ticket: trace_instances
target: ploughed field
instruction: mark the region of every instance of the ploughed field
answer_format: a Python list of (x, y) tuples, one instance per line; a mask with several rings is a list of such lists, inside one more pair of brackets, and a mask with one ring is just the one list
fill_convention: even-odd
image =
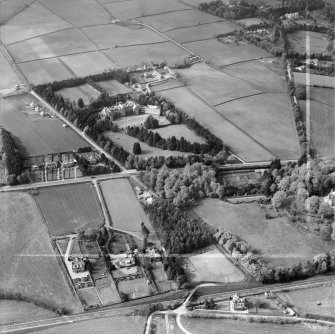
[(47, 304), (59, 307), (66, 307), (73, 311), (80, 311), (80, 306), (79, 302), (74, 295), (65, 277), (62, 265), (61, 260), (57, 258), (50, 241), (48, 233), (41, 216), (32, 196), (26, 193), (0, 193), (0, 220), (1, 238), (0, 249), (2, 256), (2, 268), (0, 274), (0, 289), (6, 292), (20, 293), (31, 300), (43, 301)]

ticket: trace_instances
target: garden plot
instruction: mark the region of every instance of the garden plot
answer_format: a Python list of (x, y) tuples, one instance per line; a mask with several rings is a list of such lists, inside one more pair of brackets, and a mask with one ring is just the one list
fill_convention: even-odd
[(95, 89), (91, 86), (87, 84), (79, 86), (68, 88), (64, 88), (58, 91), (63, 97), (64, 99), (68, 99), (72, 102), (73, 101), (77, 102), (79, 98), (83, 98), (82, 99), (85, 105), (88, 105), (92, 99), (94, 100), (98, 98), (100, 96), (100, 92)]
[(143, 27), (139, 27), (139, 29), (130, 29), (121, 25), (115, 24), (111, 24), (109, 25), (101, 25), (90, 27), (84, 28), (82, 29), (88, 37), (92, 40), (101, 48), (113, 48), (125, 46), (131, 46), (139, 44), (146, 44), (157, 43), (167, 41), (167, 39), (161, 35), (155, 32), (148, 28)]
[(118, 282), (117, 285), (118, 290), (120, 294), (124, 294), (128, 296), (129, 299), (136, 299), (148, 296), (150, 295), (150, 290), (145, 278), (138, 278), (127, 281), (128, 280)]
[(103, 306), (107, 305), (121, 302), (121, 300), (115, 285), (114, 283), (110, 283), (112, 284), (110, 286), (98, 287), (96, 289), (101, 301)]
[(106, 70), (110, 70), (115, 68), (116, 66), (105, 54), (99, 51), (91, 52), (79, 54), (70, 55), (61, 57), (60, 58), (77, 76), (82, 77), (95, 74), (104, 72)]
[[(196, 25), (195, 26), (176, 29), (166, 32), (166, 35), (172, 39), (180, 43), (185, 43), (199, 41), (209, 39), (215, 39), (217, 35), (221, 34), (232, 33), (236, 29), (240, 29), (240, 27), (234, 23), (230, 21), (221, 21), (219, 22)], [(208, 52), (209, 49), (205, 50)]]
[[(35, 2), (14, 16), (3, 25), (0, 26), (0, 33), (1, 39), (4, 44), (9, 44), (49, 33), (73, 27), (72, 25), (55, 15), (39, 3), (35, 1)], [(8, 4), (4, 5), (8, 7)]]
[(243, 98), (217, 106), (216, 109), (221, 115), (237, 126), (249, 136), (269, 151), (275, 156), (281, 159), (296, 159), (300, 157), (300, 152), (289, 99), (286, 94), (278, 93), (267, 93)]
[(189, 280), (192, 282), (240, 282), (244, 280), (245, 278), (243, 274), (240, 270), (236, 268), (234, 264), (227, 259), (217, 248), (208, 250), (200, 254), (194, 255), (184, 259), (185, 270)]
[(197, 10), (183, 10), (179, 11), (169, 12), (162, 14), (152, 15), (143, 17), (137, 20), (143, 23), (151, 26), (160, 31), (164, 32), (178, 28), (188, 27), (198, 25), (215, 22), (222, 21), (222, 19), (213, 15), (208, 14), (204, 12)]
[(126, 86), (120, 83), (119, 81), (115, 80), (108, 80), (104, 81), (100, 81), (96, 84), (104, 90), (111, 96), (116, 96), (120, 94), (127, 94), (132, 92), (132, 90)]
[(59, 59), (55, 58), (48, 59), (38, 60), (18, 64), (18, 66), (28, 81), (34, 85), (38, 85), (55, 81), (59, 81), (67, 79), (74, 77), (73, 73), (70, 72)]
[(99, 298), (95, 288), (93, 287), (91, 288), (86, 288), (77, 290), (77, 293), (79, 298), (85, 309), (88, 308), (97, 307), (101, 306), (101, 302)]
[(97, 48), (92, 42), (76, 29), (68, 29), (48, 34), (10, 45), (7, 47), (16, 62), (23, 62), (40, 59), (66, 55), (91, 51), (95, 51)]
[(294, 72), (294, 79), (295, 83), (302, 84), (310, 86), (324, 87), (327, 88), (335, 88), (335, 82), (334, 77), (322, 75), (313, 74), (309, 74), (308, 77), (308, 82), (307, 79), (307, 74), (305, 73)]
[[(288, 35), (289, 44), (292, 50), (303, 54), (307, 52), (308, 53), (328, 53), (326, 49), (329, 42), (327, 39), (327, 35), (321, 33), (310, 31), (296, 31)], [(306, 51), (307, 43), (307, 38), (308, 39), (309, 47)]]
[(170, 65), (183, 61), (189, 54), (184, 50), (171, 42), (162, 42), (164, 43), (159, 43), (147, 45), (140, 45), (117, 48), (110, 49), (110, 50), (105, 52), (107, 56), (111, 58), (119, 67), (128, 67), (138, 65), (143, 63), (150, 64), (153, 62), (155, 63), (159, 63), (163, 61)]
[(188, 48), (203, 58), (208, 62), (220, 67), (240, 62), (253, 60), (263, 58), (269, 57), (268, 53), (262, 49), (254, 45), (248, 44), (242, 45), (224, 44), (214, 39), (209, 39), (211, 40), (206, 40), (188, 43), (187, 42), (184, 46)]
[(167, 12), (181, 10), (190, 9), (192, 8), (177, 0), (168, 0), (170, 1), (162, 0), (134, 0), (130, 1), (114, 2), (108, 3), (104, 2), (104, 7), (117, 18), (123, 20), (141, 17), (149, 15), (158, 14)]
[(105, 24), (109, 23), (112, 17), (110, 13), (104, 8), (100, 5), (98, 1), (92, 0), (59, 0), (55, 1), (53, 0), (39, 0), (43, 5), (48, 8), (54, 13), (68, 22), (77, 27), (87, 26), (92, 25), (101, 24)]
[(100, 227), (103, 223), (104, 218), (103, 217), (94, 188), (88, 183), (81, 183), (83, 184), (78, 184), (63, 186), (58, 186), (41, 189), (36, 198), (42, 211), (52, 235), (60, 235), (76, 233), (80, 227), (85, 230), (90, 227), (95, 228)]

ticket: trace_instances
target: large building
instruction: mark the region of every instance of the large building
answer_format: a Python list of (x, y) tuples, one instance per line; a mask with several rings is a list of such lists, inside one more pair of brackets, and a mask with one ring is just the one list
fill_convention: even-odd
[(151, 105), (150, 105), (143, 107), (142, 110), (144, 113), (153, 115), (158, 116), (160, 116), (161, 111), (159, 106)]

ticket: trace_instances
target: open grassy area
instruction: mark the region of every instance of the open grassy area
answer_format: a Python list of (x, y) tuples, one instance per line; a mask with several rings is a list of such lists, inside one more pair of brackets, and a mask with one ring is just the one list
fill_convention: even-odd
[(140, 278), (137, 278), (130, 281), (124, 280), (126, 281), (121, 281), (117, 283), (117, 287), (119, 292), (127, 295), (129, 299), (135, 299), (143, 297), (149, 296), (149, 287), (144, 277)]
[(236, 20), (235, 22), (242, 24), (246, 24), (244, 25), (247, 26), (247, 27), (251, 25), (254, 25), (263, 23), (263, 22), (260, 18), (254, 17), (252, 18), (248, 18)]
[(36, 112), (36, 117), (30, 117), (27, 108), (31, 102), (38, 104), (36, 99), (32, 96), (28, 94), (14, 96), (0, 99), (0, 125), (10, 132), (14, 138), (14, 140), (19, 149), (21, 154), (25, 157), (62, 152), (72, 151), (81, 147), (87, 147), (89, 144), (70, 128), (64, 128), (61, 121), (55, 118), (41, 117)]
[(5, 22), (31, 4), (35, 0), (4, 0), (0, 2), (0, 24), (4, 24)]
[(57, 260), (46, 229), (34, 200), (29, 194), (23, 193), (0, 193), (0, 222), (1, 236), (0, 251), (2, 255), (2, 268), (0, 272), (0, 289), (6, 291), (19, 292), (30, 298), (44, 301), (53, 305), (64, 306), (74, 311), (80, 311), (80, 306), (79, 302), (74, 295), (62, 271), (60, 259)]
[[(292, 291), (284, 292), (278, 294), (283, 300), (287, 301), (292, 304), (294, 309), (302, 316), (307, 313), (316, 315), (327, 316), (335, 317), (335, 288), (333, 284), (326, 284), (321, 286), (301, 289), (296, 290)], [(320, 305), (317, 305), (317, 301), (321, 303)]]
[(81, 97), (85, 105), (89, 104), (90, 100), (98, 98), (100, 96), (100, 92), (95, 89), (91, 86), (87, 84), (79, 86), (68, 88), (64, 88), (59, 91), (58, 91), (64, 98), (65, 99), (69, 99), (70, 101), (74, 101), (77, 103), (78, 99)]
[(318, 237), (310, 234), (291, 223), (284, 217), (282, 217), (266, 220), (265, 215), (257, 203), (232, 204), (213, 199), (207, 199), (195, 208), (195, 212), (206, 222), (215, 228), (222, 227), (248, 243), (254, 249), (258, 251), (260, 256), (267, 262), (273, 264), (274, 267), (287, 266), (313, 259), (316, 254), (332, 250), (335, 244), (335, 241), (325, 241)]
[(0, 52), (0, 61), (1, 75), (0, 86), (0, 90), (6, 88), (14, 88), (15, 85), (21, 83), (21, 81), (16, 73), (8, 62), (6, 58), (4, 56), (2, 52)]
[(77, 232), (79, 228), (84, 228), (85, 230), (90, 227), (95, 228), (101, 226), (104, 220), (97, 197), (95, 190), (91, 184), (86, 183), (85, 183), (71, 185), (50, 187), (41, 189), (36, 197), (49, 228), (52, 235), (58, 235), (69, 234)]
[(150, 87), (153, 92), (158, 92), (170, 89), (184, 86), (184, 84), (178, 80), (176, 79), (174, 80), (170, 80), (153, 85)]
[(335, 90), (330, 88), (313, 87), (309, 87), (310, 97), (311, 100), (314, 100), (327, 105), (331, 107), (334, 107), (335, 103)]
[(184, 264), (189, 281), (194, 282), (242, 282), (245, 278), (242, 272), (233, 265), (217, 248), (211, 249), (204, 252), (184, 259)]
[[(291, 49), (295, 51), (303, 54), (307, 52), (310, 53), (329, 53), (326, 50), (328, 43), (326, 34), (310, 31), (302, 31), (298, 30), (288, 35), (289, 44)], [(308, 50), (306, 49), (308, 46)]]
[(82, 303), (85, 308), (98, 306), (101, 306), (101, 303), (97, 293), (95, 287), (91, 287), (93, 288), (86, 288), (77, 290), (77, 292), (78, 296)]
[[(148, 116), (148, 114), (143, 114), (139, 115), (123, 117), (112, 122), (114, 124), (118, 125), (120, 129), (125, 128), (129, 126), (138, 126), (143, 125)], [(165, 126), (170, 124), (170, 123), (166, 118), (165, 116), (158, 116), (160, 117), (153, 116), (159, 121), (159, 125), (161, 126)]]
[(329, 88), (335, 88), (335, 82), (334, 77), (322, 75), (314, 74), (309, 74), (308, 76), (309, 78), (307, 82), (307, 77), (306, 73), (304, 73), (294, 72), (294, 80), (296, 84), (301, 84), (305, 85), (322, 87)]
[(106, 91), (107, 91), (108, 94), (112, 96), (115, 96), (119, 94), (125, 94), (130, 93), (133, 91), (127, 87), (116, 80), (108, 80), (106, 81), (102, 81), (98, 82), (98, 85)]

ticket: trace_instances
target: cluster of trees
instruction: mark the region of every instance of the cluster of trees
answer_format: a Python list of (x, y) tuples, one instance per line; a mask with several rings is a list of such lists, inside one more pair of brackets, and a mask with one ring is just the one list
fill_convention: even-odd
[(163, 257), (163, 264), (165, 272), (167, 273), (168, 279), (173, 280), (178, 284), (178, 287), (181, 287), (185, 282), (186, 284), (187, 278), (181, 262), (179, 257), (173, 256), (166, 256), (168, 257)]
[(144, 128), (147, 129), (155, 129), (159, 127), (159, 121), (151, 115), (149, 115), (146, 119), (144, 123)]
[(197, 200), (206, 197), (212, 197), (223, 198), (224, 192), (224, 187), (216, 181), (215, 171), (210, 167), (206, 166), (201, 163), (195, 163), (191, 165), (186, 165), (182, 171), (172, 170), (164, 166), (158, 170), (156, 169), (146, 172), (140, 172), (139, 175), (140, 180), (161, 197), (165, 199), (172, 200), (174, 205), (178, 207), (189, 206)]
[(152, 205), (147, 205), (146, 210), (153, 225), (156, 230), (165, 249), (171, 254), (180, 254), (189, 253), (209, 245), (212, 241), (212, 237), (203, 225), (199, 224), (196, 220), (191, 218), (188, 213), (183, 211), (168, 200), (155, 201)]
[(196, 154), (203, 154), (211, 152), (211, 148), (208, 144), (192, 143), (185, 140), (182, 136), (179, 140), (174, 136), (167, 138), (169, 139), (162, 138), (158, 132), (147, 130), (143, 127), (135, 126), (128, 126), (126, 130), (127, 135), (136, 138), (140, 141), (145, 143), (150, 146), (158, 148), (164, 150), (176, 151), (185, 152), (190, 152)]

